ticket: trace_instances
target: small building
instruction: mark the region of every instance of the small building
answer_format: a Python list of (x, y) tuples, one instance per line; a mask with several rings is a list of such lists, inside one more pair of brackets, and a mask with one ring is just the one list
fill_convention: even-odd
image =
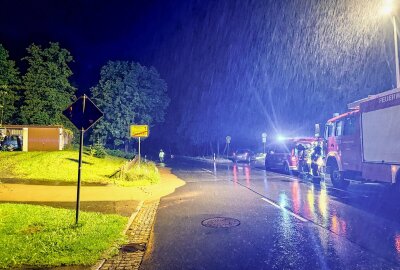
[(12, 137), (17, 139), (19, 147), (22, 151), (52, 151), (63, 150), (65, 144), (70, 143), (70, 137), (64, 130), (63, 126), (53, 126), (31, 125), (3, 125), (0, 129), (0, 137), (1, 141), (6, 136)]

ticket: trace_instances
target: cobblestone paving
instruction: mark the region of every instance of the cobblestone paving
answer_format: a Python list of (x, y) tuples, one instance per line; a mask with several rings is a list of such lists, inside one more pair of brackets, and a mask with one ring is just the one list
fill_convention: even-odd
[(155, 202), (145, 202), (127, 231), (128, 241), (127, 249), (131, 248), (132, 250), (128, 252), (126, 251), (120, 250), (119, 254), (108, 260), (98, 269), (126, 270), (140, 269), (139, 268), (146, 250), (146, 246), (149, 240), (159, 202), (159, 201)]

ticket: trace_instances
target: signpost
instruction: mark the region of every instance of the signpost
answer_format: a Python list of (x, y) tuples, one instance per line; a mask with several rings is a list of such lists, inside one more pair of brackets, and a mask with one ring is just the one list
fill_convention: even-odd
[(229, 147), (231, 140), (231, 136), (227, 135), (229, 136), (226, 136), (226, 140), (227, 150), (227, 159), (229, 155)]
[(80, 145), (79, 150), (78, 173), (77, 193), (76, 212), (76, 224), (78, 224), (79, 217), (80, 199), (81, 172), (82, 163), (82, 159), (83, 141), (84, 132), (97, 122), (104, 115), (96, 105), (85, 95), (83, 95), (70, 105), (62, 112), (64, 116), (66, 116), (79, 131), (80, 129)]
[(262, 133), (262, 138), (263, 148), (263, 152), (265, 155), (266, 145), (267, 133), (263, 132), (265, 133)]
[(141, 151), (141, 138), (147, 138), (149, 135), (149, 129), (148, 125), (131, 125), (130, 128), (130, 136), (133, 138), (138, 138), (138, 147), (139, 161), (139, 165), (140, 167)]

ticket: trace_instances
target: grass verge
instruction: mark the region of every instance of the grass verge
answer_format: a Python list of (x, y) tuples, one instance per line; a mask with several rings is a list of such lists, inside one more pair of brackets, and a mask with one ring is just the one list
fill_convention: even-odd
[[(43, 152), (0, 152), (0, 175), (5, 178), (27, 179), (53, 181), (70, 182), (76, 182), (77, 178), (78, 160), (78, 151), (68, 150), (63, 151)], [(87, 154), (83, 154), (82, 177), (82, 182), (97, 182), (108, 183), (114, 181), (109, 177), (113, 174), (126, 162), (126, 159), (116, 157), (108, 156), (105, 159), (93, 157)]]
[(0, 257), (0, 268), (13, 268), (26, 266), (38, 268), (66, 265), (94, 265), (101, 257), (109, 257), (118, 251), (117, 247), (126, 241), (122, 232), (127, 222), (127, 218), (116, 215), (109, 215), (94, 213), (81, 212), (79, 225), (75, 227), (75, 212), (70, 210), (22, 204), (6, 204), (0, 204)]

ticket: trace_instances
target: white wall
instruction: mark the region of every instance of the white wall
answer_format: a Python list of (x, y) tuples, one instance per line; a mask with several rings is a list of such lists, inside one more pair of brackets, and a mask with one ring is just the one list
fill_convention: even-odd
[(364, 155), (364, 160), (372, 162), (380, 162), (384, 161), (390, 163), (400, 163), (400, 106), (396, 106), (387, 108), (369, 112), (362, 114), (363, 143)]

